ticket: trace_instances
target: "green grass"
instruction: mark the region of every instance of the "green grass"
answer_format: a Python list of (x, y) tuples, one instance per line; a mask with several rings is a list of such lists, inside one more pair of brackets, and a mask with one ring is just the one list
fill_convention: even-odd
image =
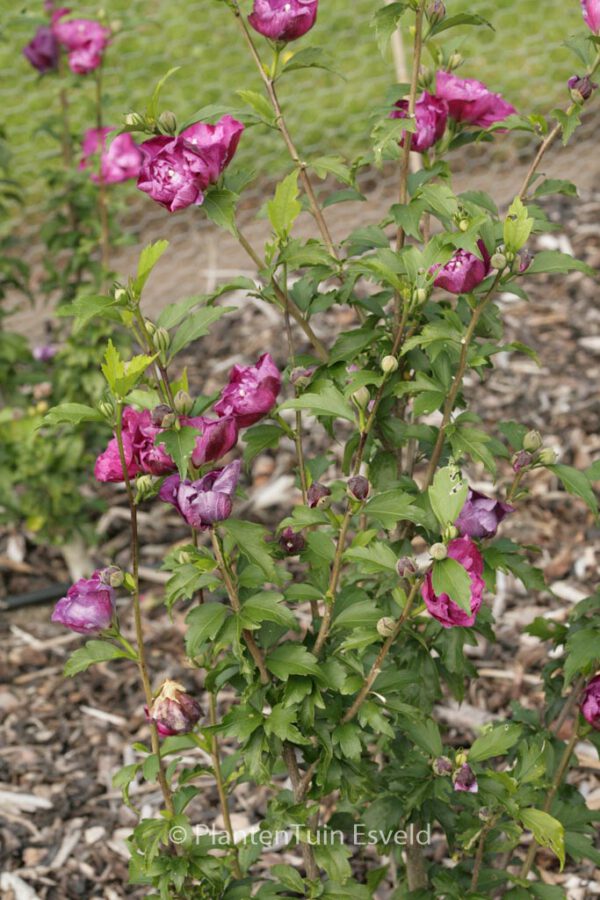
[[(173, 65), (182, 67), (165, 88), (162, 102), (183, 120), (199, 108), (212, 103), (240, 105), (234, 93), (241, 88), (260, 90), (260, 84), (227, 6), (215, 0), (106, 0), (105, 7), (111, 20), (120, 19), (126, 27), (109, 52), (106, 80), (107, 120), (117, 124), (126, 111), (143, 107), (155, 82)], [(317, 25), (310, 37), (310, 43), (325, 48), (333, 57), (340, 76), (316, 69), (295, 73), (280, 89), (291, 129), (304, 153), (352, 155), (365, 147), (370, 129), (370, 118), (395, 76), (390, 53), (386, 59), (380, 55), (369, 21), (382, 0), (321, 0)], [(497, 30), (461, 28), (447, 33), (444, 39), (466, 57), (460, 75), (478, 77), (502, 92), (522, 111), (548, 111), (565, 96), (564, 81), (574, 71), (573, 56), (559, 44), (571, 33), (582, 28), (579, 0), (470, 0), (447, 0), (449, 13), (467, 11), (480, 13), (491, 20)], [(39, 162), (52, 153), (52, 143), (40, 128), (56, 103), (56, 78), (38, 79), (19, 52), (36, 26), (19, 12), (11, 0), (0, 0), (5, 40), (0, 46), (0, 67), (11, 75), (0, 84), (0, 123), (6, 128), (14, 153), (14, 173), (22, 182), (30, 199), (39, 195)], [(274, 172), (283, 162), (276, 135), (252, 130), (241, 145), (241, 162), (254, 166), (260, 172)], [(73, 120), (77, 128), (89, 127), (93, 121), (91, 80), (74, 77), (72, 90)], [(94, 15), (94, 6), (72, 3), (75, 13)], [(42, 0), (25, 8), (28, 13), (38, 15)]]

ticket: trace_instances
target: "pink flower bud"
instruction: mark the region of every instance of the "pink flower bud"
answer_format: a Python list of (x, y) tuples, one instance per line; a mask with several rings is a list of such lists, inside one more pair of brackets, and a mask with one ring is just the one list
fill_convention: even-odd
[(453, 777), (453, 785), (455, 791), (461, 792), (478, 793), (478, 785), (476, 777), (473, 771), (469, 765), (465, 763), (456, 771)]
[(410, 557), (403, 557), (398, 560), (396, 567), (399, 578), (407, 578), (417, 573), (417, 565), (415, 560)]
[(193, 465), (199, 468), (208, 463), (215, 462), (223, 457), (237, 444), (238, 436), (238, 425), (236, 419), (232, 416), (225, 416), (219, 419), (211, 419), (203, 416), (193, 417), (182, 416), (180, 420), (182, 425), (189, 426), (199, 429), (200, 433), (196, 439), (195, 447), (191, 458)]
[(442, 756), (435, 759), (432, 765), (433, 770), (436, 775), (443, 777), (451, 775), (453, 770), (453, 766), (451, 761), (447, 756)]
[(600, 0), (581, 0), (582, 9), (584, 20), (586, 24), (594, 34), (600, 34)]
[(589, 74), (582, 77), (575, 75), (568, 80), (568, 85), (572, 98), (576, 103), (581, 104), (590, 99), (594, 90), (598, 88), (598, 84), (591, 81)]
[(584, 691), (580, 704), (580, 709), (582, 714), (588, 723), (596, 730), (600, 730), (600, 675), (596, 675), (587, 685)]
[(315, 24), (318, 6), (318, 0), (254, 0), (253, 10), (248, 19), (249, 24), (260, 34), (275, 41), (288, 42), (297, 39), (307, 33)]
[(348, 490), (352, 497), (357, 500), (362, 502), (368, 498), (370, 491), (370, 484), (367, 478), (363, 476), (352, 476), (347, 483)]
[(472, 292), (487, 277), (491, 270), (491, 259), (484, 242), (480, 240), (478, 246), (482, 255), (481, 259), (468, 251), (459, 249), (452, 258), (444, 265), (435, 265), (430, 269), (430, 273), (435, 275), (434, 283), (436, 287), (442, 288), (456, 295)]
[(186, 734), (192, 730), (201, 717), (201, 709), (199, 704), (192, 696), (185, 692), (184, 686), (172, 680), (165, 681), (150, 707), (145, 709), (148, 720), (154, 722), (160, 735), (164, 737), (179, 734)]
[(532, 454), (525, 450), (521, 450), (513, 456), (512, 463), (513, 471), (517, 473), (528, 467), (532, 464), (533, 460)]
[(310, 508), (315, 508), (325, 505), (331, 495), (331, 490), (327, 487), (319, 482), (314, 482), (309, 488), (307, 494), (307, 503)]

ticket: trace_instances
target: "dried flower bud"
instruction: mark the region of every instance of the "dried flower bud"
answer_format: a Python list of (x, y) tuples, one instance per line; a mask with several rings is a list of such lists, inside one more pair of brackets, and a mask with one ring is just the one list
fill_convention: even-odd
[(501, 252), (495, 252), (491, 258), (490, 263), (492, 267), (497, 270), (504, 270), (507, 264), (507, 259), (505, 255)]
[(513, 456), (512, 463), (513, 471), (517, 473), (530, 466), (533, 461), (533, 456), (528, 452), (524, 450), (521, 450)]
[(532, 263), (534, 258), (530, 251), (526, 249), (523, 249), (517, 253), (518, 266), (518, 270), (519, 274), (523, 274), (528, 270)]
[(437, 561), (442, 561), (446, 559), (448, 555), (448, 550), (446, 545), (442, 543), (437, 543), (432, 545), (430, 549), (430, 554), (433, 559)]
[(403, 557), (398, 560), (396, 567), (397, 572), (400, 578), (407, 578), (417, 573), (418, 569), (416, 561), (410, 557)]
[(167, 404), (160, 404), (153, 409), (151, 415), (153, 425), (160, 427), (171, 427), (168, 425), (163, 424), (165, 419), (166, 418), (172, 416), (173, 410)]
[(453, 782), (454, 790), (461, 792), (478, 793), (478, 785), (476, 777), (473, 771), (469, 765), (465, 763), (454, 773)]
[(156, 724), (159, 734), (164, 737), (172, 735), (189, 733), (200, 719), (201, 713), (200, 705), (192, 696), (185, 692), (184, 686), (177, 682), (170, 680), (165, 681), (150, 707), (145, 710), (148, 719)]
[(530, 430), (525, 436), (523, 440), (523, 449), (531, 453), (534, 453), (542, 447), (543, 440), (541, 434), (536, 430)]
[(384, 357), (381, 361), (381, 368), (384, 374), (393, 374), (398, 370), (399, 366), (398, 360), (395, 356), (389, 355)]
[(369, 403), (370, 399), (370, 392), (366, 386), (363, 386), (358, 389), (352, 394), (352, 398), (359, 408), (363, 409), (367, 407)]
[(322, 507), (328, 505), (331, 494), (331, 490), (327, 487), (319, 482), (314, 482), (309, 488), (307, 494), (307, 502), (309, 507), (312, 508)]
[(279, 540), (280, 545), (287, 554), (291, 556), (299, 554), (306, 547), (306, 542), (301, 532), (294, 532), (292, 528), (288, 527), (282, 533)]
[(537, 460), (541, 465), (546, 466), (551, 466), (557, 464), (558, 456), (556, 451), (551, 448), (544, 448), (540, 453)]
[(110, 566), (100, 572), (100, 579), (102, 583), (114, 588), (122, 587), (125, 577), (123, 572), (118, 566)]
[(177, 131), (177, 122), (175, 114), (172, 111), (166, 110), (159, 115), (157, 122), (157, 126), (160, 133), (164, 135), (175, 135)]
[(447, 756), (442, 756), (435, 759), (432, 764), (432, 769), (436, 775), (446, 777), (452, 775), (453, 767), (451, 760)]
[(370, 484), (367, 478), (363, 476), (353, 476), (348, 480), (347, 487), (349, 492), (353, 498), (359, 501), (364, 501), (368, 498), (370, 491)]
[(592, 82), (590, 76), (586, 75), (582, 77), (575, 75), (568, 80), (568, 85), (571, 97), (575, 103), (581, 105), (590, 98), (593, 92), (599, 85)]
[(177, 392), (174, 398), (174, 406), (177, 413), (181, 415), (190, 415), (194, 405), (194, 400), (187, 391), (181, 390)]
[(396, 623), (394, 619), (390, 617), (382, 617), (377, 623), (376, 627), (379, 635), (385, 638), (390, 637), (394, 632), (396, 628)]

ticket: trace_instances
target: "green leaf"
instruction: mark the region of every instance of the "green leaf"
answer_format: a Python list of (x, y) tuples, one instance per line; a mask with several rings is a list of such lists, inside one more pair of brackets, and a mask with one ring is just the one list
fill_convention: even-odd
[(307, 68), (319, 68), (334, 71), (333, 62), (329, 54), (319, 47), (309, 47), (298, 51), (284, 64), (283, 71), (286, 72)]
[(215, 602), (203, 604), (193, 609), (186, 618), (188, 629), (186, 633), (186, 652), (188, 657), (195, 658), (206, 643), (215, 639), (228, 615), (228, 609), (226, 605)]
[(507, 217), (504, 223), (504, 242), (507, 250), (514, 253), (518, 252), (527, 242), (530, 236), (534, 223), (534, 219), (528, 216), (528, 212), (527, 208), (523, 203), (520, 197), (516, 197), (508, 211)]
[(205, 194), (202, 208), (211, 221), (230, 232), (233, 236), (237, 236), (236, 215), (236, 208), (239, 197), (236, 193), (225, 188), (213, 186)]
[(565, 666), (565, 683), (569, 684), (575, 675), (581, 672), (591, 671), (600, 659), (600, 629), (591, 627), (569, 632), (566, 645), (567, 651)]
[(226, 293), (237, 291), (256, 292), (256, 283), (250, 278), (241, 276), (221, 285), (212, 292), (208, 294), (193, 296), (166, 306), (161, 312), (156, 324), (169, 330), (181, 323), (188, 315), (194, 307), (205, 305)]
[(426, 718), (421, 720), (404, 719), (402, 723), (402, 729), (413, 742), (428, 754), (434, 757), (440, 757), (443, 753), (443, 746), (439, 728), (436, 722), (431, 719)]
[(578, 196), (578, 190), (576, 185), (568, 180), (547, 178), (535, 189), (534, 197), (538, 197), (556, 194), (562, 194), (568, 196)]
[(140, 296), (151, 272), (169, 246), (169, 241), (165, 240), (160, 240), (145, 247), (142, 251), (139, 258), (136, 278), (133, 284), (134, 289), (138, 297)]
[(521, 810), (520, 817), (524, 827), (532, 832), (538, 844), (553, 851), (559, 859), (562, 871), (565, 861), (564, 827), (559, 821), (549, 814), (541, 810), (531, 808)]
[(409, 7), (409, 3), (405, 2), (393, 2), (379, 9), (374, 16), (373, 20), (380, 52), (384, 54), (391, 37), (397, 29), (401, 18), (404, 13)]
[(374, 627), (382, 616), (381, 610), (376, 607), (372, 600), (364, 600), (352, 604), (340, 612), (334, 620), (333, 626), (334, 630), (339, 628), (344, 629), (351, 630), (368, 627)]
[(172, 359), (185, 347), (202, 337), (206, 336), (209, 332), (212, 324), (228, 313), (234, 311), (236, 307), (227, 307), (214, 306), (201, 309), (186, 318), (175, 334), (172, 341), (169, 349), (170, 359)]
[(309, 410), (314, 416), (330, 416), (347, 420), (355, 423), (355, 415), (353, 409), (338, 389), (332, 383), (326, 383), (317, 392), (308, 392), (297, 398), (287, 401), (280, 406), (280, 410), (289, 409)]
[(366, 574), (375, 574), (383, 571), (396, 574), (396, 566), (398, 559), (397, 555), (390, 546), (378, 541), (370, 543), (367, 547), (351, 547), (344, 553), (344, 558), (352, 561), (356, 561), (360, 563), (360, 570)]
[(304, 738), (294, 723), (295, 721), (297, 712), (295, 708), (286, 708), (281, 704), (277, 704), (272, 710), (269, 716), (265, 719), (264, 728), (267, 735), (275, 735), (283, 741), (288, 740), (296, 744), (310, 744), (310, 740)]
[(298, 625), (292, 611), (285, 606), (283, 595), (276, 592), (263, 591), (243, 601), (241, 612), (243, 628), (250, 628), (257, 627), (264, 621), (273, 622), (288, 629), (298, 630)]
[(245, 431), (242, 439), (247, 446), (244, 451), (244, 458), (247, 465), (250, 465), (259, 454), (268, 449), (276, 449), (284, 433), (280, 426), (276, 425), (266, 425), (262, 424), (253, 427)]
[(471, 580), (468, 572), (460, 563), (449, 557), (443, 560), (434, 562), (432, 571), (433, 587), (436, 595), (445, 594), (470, 616), (472, 612), (471, 605)]
[(90, 666), (101, 662), (110, 661), (115, 659), (124, 658), (132, 659), (132, 657), (128, 652), (112, 643), (100, 640), (90, 640), (83, 647), (78, 649), (71, 655), (64, 668), (64, 676), (70, 677), (87, 670)]
[(567, 492), (571, 494), (579, 497), (583, 500), (594, 515), (598, 516), (598, 502), (590, 481), (586, 474), (572, 467), (561, 464), (547, 466), (548, 470), (554, 473), (559, 479)]
[(183, 426), (176, 430), (169, 430), (163, 431), (156, 437), (155, 444), (158, 446), (163, 445), (166, 451), (176, 464), (181, 479), (185, 479), (187, 472), (188, 462), (194, 450), (198, 433), (198, 429), (188, 426)]
[[(323, 156), (312, 161), (310, 165), (320, 179), (324, 179), (327, 174), (333, 174), (341, 182), (349, 185), (353, 185), (353, 177), (350, 169), (341, 157), (333, 156)], [(386, 245), (389, 246), (389, 240)]]
[(298, 181), (298, 171), (294, 170), (278, 184), (273, 200), (267, 202), (267, 213), (274, 231), (281, 242), (285, 242), (289, 235), (295, 221), (302, 209), (301, 204), (298, 199), (299, 192)]
[(462, 13), (452, 16), (445, 17), (431, 27), (429, 37), (435, 36), (451, 28), (464, 25), (481, 26), (485, 26), (493, 30), (495, 30), (492, 24), (482, 16), (475, 14)]
[(70, 305), (61, 309), (61, 316), (70, 315), (74, 316), (73, 330), (76, 335), (92, 318), (101, 318), (117, 322), (120, 318), (119, 310), (125, 308), (126, 300), (104, 295), (84, 295), (76, 297)]
[(334, 743), (338, 744), (344, 757), (356, 761), (360, 760), (362, 752), (362, 744), (359, 736), (360, 730), (357, 725), (350, 723), (346, 723), (336, 727), (332, 735)]
[(567, 273), (574, 270), (580, 271), (593, 277), (597, 275), (592, 267), (568, 254), (561, 253), (560, 251), (546, 250), (536, 254), (531, 264), (525, 274), (528, 276), (533, 274), (550, 273)]
[(265, 662), (269, 671), (279, 679), (285, 681), (292, 675), (319, 676), (319, 667), (318, 660), (302, 645), (287, 642), (279, 646), (268, 655)]
[(265, 540), (266, 531), (262, 525), (230, 519), (223, 523), (223, 528), (232, 538), (237, 545), (240, 552), (248, 559), (260, 567), (269, 580), (274, 580), (276, 575), (275, 567)]
[(170, 68), (166, 73), (158, 82), (153, 92), (147, 107), (147, 117), (152, 120), (156, 120), (158, 116), (158, 106), (161, 93), (166, 82), (182, 67), (179, 66)]
[(251, 90), (238, 90), (237, 93), (244, 103), (248, 105), (254, 110), (261, 120), (270, 126), (274, 126), (276, 121), (273, 109), (269, 101), (264, 95)]
[(155, 357), (140, 355), (134, 357), (127, 362), (123, 361), (110, 339), (105, 354), (105, 361), (101, 367), (106, 380), (113, 394), (122, 401), (132, 388), (140, 381), (149, 365), (153, 362)]
[(436, 474), (432, 484), (428, 490), (428, 494), (432, 509), (438, 521), (443, 528), (449, 524), (453, 524), (460, 515), (468, 494), (468, 485), (463, 479), (456, 467), (449, 466), (439, 470)]
[(413, 496), (400, 490), (392, 490), (375, 496), (366, 504), (365, 511), (368, 516), (380, 524), (387, 530), (392, 530), (399, 521), (409, 521), (419, 525), (423, 519), (423, 512), (413, 504)]
[(494, 757), (505, 755), (520, 739), (522, 732), (522, 726), (513, 724), (504, 724), (493, 728), (477, 738), (469, 751), (469, 760), (473, 762), (481, 762)]
[(290, 865), (277, 864), (270, 867), (272, 875), (279, 880), (284, 887), (299, 894), (304, 894), (304, 883), (302, 878), (296, 869)]
[(43, 425), (55, 426), (61, 424), (69, 424), (76, 425), (85, 421), (102, 421), (103, 417), (97, 410), (85, 405), (77, 403), (64, 403), (49, 410), (43, 420)]

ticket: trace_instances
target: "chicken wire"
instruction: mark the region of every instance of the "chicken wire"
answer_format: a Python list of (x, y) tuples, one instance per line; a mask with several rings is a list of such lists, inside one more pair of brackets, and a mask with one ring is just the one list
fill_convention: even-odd
[[(118, 124), (129, 110), (143, 109), (157, 80), (173, 66), (182, 66), (165, 86), (161, 106), (173, 110), (181, 122), (207, 104), (241, 106), (235, 91), (243, 88), (261, 91), (260, 81), (225, 3), (212, 0), (107, 0), (104, 8), (110, 22), (120, 29), (107, 56), (104, 84), (107, 123)], [(331, 55), (335, 72), (319, 69), (300, 70), (282, 82), (280, 92), (289, 126), (305, 158), (339, 154), (350, 156), (368, 148), (373, 118), (397, 75), (391, 51), (382, 57), (370, 22), (382, 0), (321, 0), (317, 26), (300, 45), (319, 45)], [(573, 56), (561, 43), (582, 26), (579, 0), (545, 0), (542, 14), (537, 0), (446, 0), (449, 14), (467, 11), (477, 13), (492, 21), (495, 30), (462, 28), (446, 33), (446, 46), (462, 53), (466, 61), (458, 74), (482, 79), (523, 111), (547, 112), (566, 101), (565, 81), (573, 72)], [(17, 5), (11, 0), (0, 0), (3, 23), (0, 59), (5, 76), (0, 84), (0, 125), (5, 129), (13, 155), (11, 173), (21, 184), (25, 201), (14, 226), (23, 233), (38, 221), (43, 199), (41, 173), (44, 167), (57, 165), (56, 145), (45, 131), (45, 119), (57, 104), (57, 78), (39, 78), (20, 53), (41, 19), (41, 3)], [(195, 210), (171, 218), (129, 184), (117, 189), (128, 205), (127, 225), (140, 243), (165, 234), (183, 247), (189, 244), (190, 224), (201, 219)], [(259, 127), (246, 132), (235, 162), (256, 170), (256, 178), (245, 208), (259, 207), (269, 183), (289, 166), (276, 133)], [(90, 77), (72, 77), (70, 89), (72, 130), (80, 133), (94, 124), (93, 85)], [(504, 140), (492, 161), (497, 170), (512, 166), (514, 159)], [(74, 15), (98, 16), (97, 5), (71, 3)], [(343, 215), (361, 217), (360, 204), (351, 204)], [(35, 256), (35, 242), (28, 238), (29, 252)], [(191, 261), (197, 251), (188, 245), (188, 255)], [(249, 10), (252, 0), (242, 0), (242, 6)]]

